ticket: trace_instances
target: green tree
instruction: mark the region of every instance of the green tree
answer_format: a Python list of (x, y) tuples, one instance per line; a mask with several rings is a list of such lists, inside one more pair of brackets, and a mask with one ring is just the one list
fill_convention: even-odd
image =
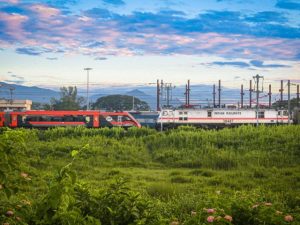
[[(273, 108), (280, 108), (287, 109), (288, 107), (288, 102), (287, 100), (283, 100), (282, 102), (279, 100), (274, 103), (272, 105)], [(299, 107), (299, 103), (297, 103), (297, 98), (292, 98), (290, 104), (291, 104), (291, 108), (292, 110), (297, 107)]]
[(83, 103), (84, 99), (83, 97), (78, 97), (77, 94), (77, 90), (76, 86), (70, 86), (68, 87), (61, 87), (60, 90), (60, 99), (58, 99), (52, 98), (51, 101), (52, 108), (55, 110), (78, 110), (82, 107), (79, 106)]
[(135, 97), (126, 95), (108, 95), (110, 96), (106, 96), (98, 98), (94, 104), (92, 105), (93, 109), (97, 109), (116, 110), (132, 110), (133, 108), (133, 101), (134, 103), (134, 109), (137, 110), (145, 110), (145, 111), (150, 109), (149, 105), (146, 102), (139, 99)]

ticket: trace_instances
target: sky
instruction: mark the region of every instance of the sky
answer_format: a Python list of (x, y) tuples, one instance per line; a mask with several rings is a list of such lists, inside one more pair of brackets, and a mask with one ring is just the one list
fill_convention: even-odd
[(280, 79), (290, 80), (294, 83), (300, 83), (300, 0), (194, 0), (190, 1), (178, 0), (42, 0), (0, 0), (0, 81), (26, 85), (33, 85), (45, 87), (55, 87), (71, 85), (85, 86), (87, 77), (85, 68), (90, 66), (90, 85), (95, 88), (102, 85), (149, 85), (159, 79), (176, 84), (184, 84), (189, 78), (193, 84), (212, 84), (221, 79), (224, 86), (237, 87), (242, 83), (246, 84), (257, 74), (264, 76), (265, 81), (273, 84), (276, 89)]

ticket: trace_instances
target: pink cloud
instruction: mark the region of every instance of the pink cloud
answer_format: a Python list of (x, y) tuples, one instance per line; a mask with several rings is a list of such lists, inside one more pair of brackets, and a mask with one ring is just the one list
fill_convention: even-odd
[(0, 12), (0, 21), (4, 22), (6, 26), (6, 28), (3, 32), (17, 40), (24, 40), (27, 33), (23, 28), (22, 25), (24, 22), (28, 20), (28, 17), (23, 15), (17, 14), (16, 13), (10, 14), (2, 12)]
[(19, 0), (0, 0), (0, 4), (1, 2), (13, 4), (18, 4), (19, 2)]

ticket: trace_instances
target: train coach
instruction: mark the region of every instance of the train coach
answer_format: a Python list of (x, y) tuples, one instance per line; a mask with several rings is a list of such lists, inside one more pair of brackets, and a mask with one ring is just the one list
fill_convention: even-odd
[(112, 112), (90, 111), (44, 111), (41, 110), (37, 111), (33, 111), (11, 112), (0, 112), (0, 127), (8, 127), (15, 128), (19, 127), (32, 128), (43, 128), (56, 127), (79, 126), (83, 126), (88, 128), (111, 127), (141, 127), (140, 123), (133, 117), (127, 112)]
[(235, 126), (245, 124), (277, 124), (286, 124), (293, 123), (292, 119), (289, 119), (288, 112), (287, 110), (259, 109), (257, 117), (255, 109), (215, 109), (178, 109), (174, 110), (170, 109), (166, 109), (161, 111), (157, 121), (158, 126), (163, 126), (164, 128), (171, 127), (176, 127), (182, 125), (191, 125), (201, 127), (218, 127)]

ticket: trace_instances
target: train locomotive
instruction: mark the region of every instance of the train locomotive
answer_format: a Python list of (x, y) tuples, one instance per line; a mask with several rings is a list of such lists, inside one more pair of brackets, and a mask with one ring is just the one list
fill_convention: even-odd
[(56, 127), (79, 126), (83, 126), (88, 128), (111, 127), (122, 127), (126, 128), (133, 127), (141, 127), (140, 123), (130, 114), (127, 112), (112, 112), (90, 111), (47, 111), (39, 110), (37, 111), (32, 111), (10, 112), (0, 112), (0, 127), (6, 127), (15, 128), (19, 127), (30, 128), (43, 128)]
[(287, 110), (263, 109), (258, 109), (258, 116), (255, 109), (230, 109), (215, 108), (211, 109), (165, 109), (160, 112), (157, 122), (157, 125), (164, 128), (176, 127), (182, 125), (191, 125), (199, 127), (203, 127), (212, 128), (217, 127), (236, 126), (246, 124), (252, 124), (254, 125), (258, 123), (267, 125), (278, 124), (288, 124), (293, 123), (293, 120), (289, 118)]

